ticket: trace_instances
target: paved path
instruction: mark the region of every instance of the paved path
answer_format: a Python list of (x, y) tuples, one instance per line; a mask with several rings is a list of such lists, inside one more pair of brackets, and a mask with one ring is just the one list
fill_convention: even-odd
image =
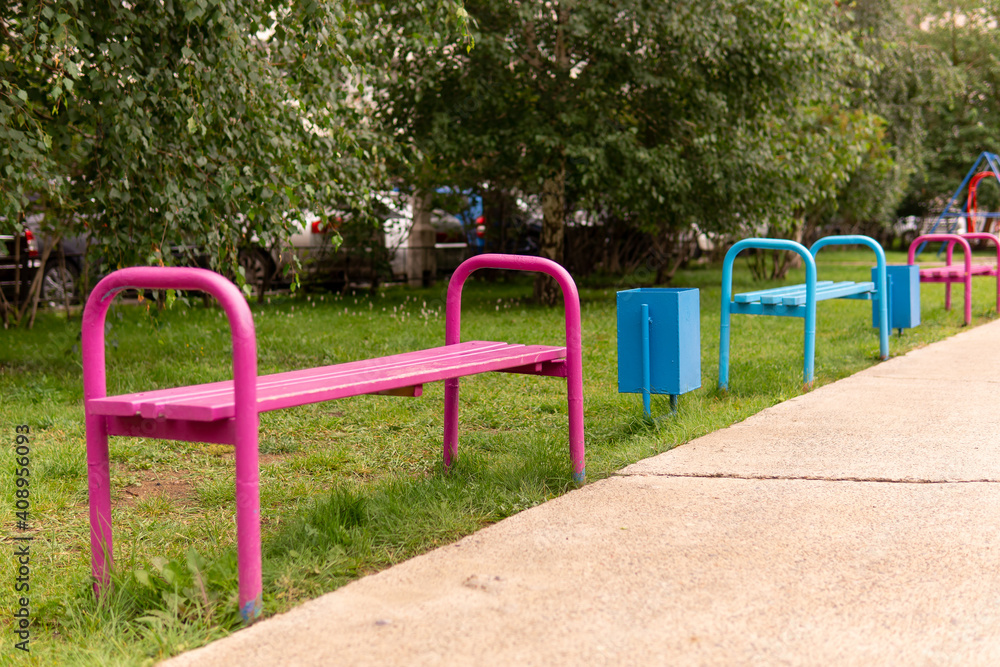
[(166, 665), (581, 665), (1000, 665), (1000, 322), (993, 322), (887, 362), (774, 407), (733, 426), (622, 470), (617, 476), (587, 486), (498, 523), (460, 541), (361, 580), (213, 644), (171, 660)]

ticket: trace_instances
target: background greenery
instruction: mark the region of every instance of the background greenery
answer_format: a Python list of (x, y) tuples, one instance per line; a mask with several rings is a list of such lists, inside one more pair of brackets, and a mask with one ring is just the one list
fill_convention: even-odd
[[(283, 244), (299, 210), (364, 209), (373, 189), (473, 188), (486, 196), (490, 223), (501, 224), (511, 201), (521, 194), (539, 196), (544, 214), (541, 254), (561, 260), (566, 218), (579, 208), (589, 210), (604, 224), (652, 232), (659, 280), (669, 280), (683, 232), (694, 222), (704, 231), (800, 237), (823, 225), (883, 227), (899, 213), (924, 214), (940, 208), (978, 153), (992, 149), (999, 121), (997, 0), (779, 0), (652, 3), (641, 0), (535, 2), (430, 0), (410, 3), (327, 1), (177, 0), (133, 3), (32, 0), (0, 3), (0, 226), (14, 228), (21, 214), (44, 210), (46, 230), (56, 237), (88, 229), (106, 267), (180, 261), (168, 249), (192, 242), (205, 250), (214, 267), (233, 267), (241, 243)], [(994, 185), (983, 187), (984, 206), (1000, 204)]]

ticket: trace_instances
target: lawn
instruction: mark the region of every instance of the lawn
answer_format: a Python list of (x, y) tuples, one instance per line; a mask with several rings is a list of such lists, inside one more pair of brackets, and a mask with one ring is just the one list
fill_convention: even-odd
[[(0, 479), (0, 517), (7, 531), (0, 565), (8, 583), (0, 600), (3, 662), (14, 664), (148, 664), (237, 630), (233, 450), (228, 446), (118, 438), (111, 439), (116, 565), (114, 593), (96, 604), (90, 589), (89, 534), (78, 315), (68, 322), (60, 311), (41, 313), (34, 331), (0, 331), (0, 430), (4, 443)], [(265, 414), (260, 422), (265, 612), (277, 613), (357, 578), (446, 543), (574, 488), (567, 449), (565, 384), (558, 379), (498, 374), (463, 379), (459, 453), (456, 469), (445, 475), (441, 462), (443, 385), (427, 385), (423, 398), (361, 397)], [(626, 464), (670, 449), (801, 393), (802, 320), (787, 318), (734, 316), (729, 393), (716, 392), (721, 268), (713, 266), (678, 272), (672, 286), (701, 288), (702, 388), (681, 397), (679, 412), (670, 417), (667, 397), (654, 397), (655, 424), (643, 422), (640, 396), (617, 394), (615, 291), (641, 285), (639, 276), (589, 281), (581, 286), (588, 483), (607, 477)], [(374, 295), (306, 293), (253, 305), (261, 374), (347, 361), (444, 344), (444, 284), (420, 291), (391, 286)], [(227, 379), (231, 371), (228, 328), (221, 310), (194, 299), (160, 312), (148, 302), (116, 305), (108, 317), (108, 394)], [(465, 290), (464, 338), (555, 344), (563, 335), (562, 310), (531, 305), (529, 280), (470, 281)], [(816, 386), (847, 376), (878, 362), (878, 339), (868, 302), (839, 300), (819, 304), (816, 364)], [(30, 610), (32, 618), (30, 655), (14, 649), (15, 555), (15, 428), (30, 427)], [(923, 286), (922, 326), (890, 337), (893, 356), (962, 331), (960, 287), (956, 291), (957, 310), (943, 311), (942, 285)], [(820, 254), (820, 279), (867, 280), (871, 258), (866, 252), (828, 250)], [(978, 279), (973, 299), (975, 325), (995, 317), (992, 279)], [(735, 292), (769, 286), (752, 282), (743, 262), (737, 264)], [(901, 253), (890, 253), (889, 263), (906, 263)], [(801, 270), (784, 282), (803, 280)]]

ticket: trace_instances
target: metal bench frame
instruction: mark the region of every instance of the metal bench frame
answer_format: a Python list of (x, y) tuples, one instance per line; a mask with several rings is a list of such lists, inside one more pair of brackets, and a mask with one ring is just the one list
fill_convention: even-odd
[[(818, 301), (836, 298), (878, 301), (880, 345), (880, 357), (883, 361), (889, 357), (888, 335), (889, 331), (886, 269), (884, 249), (872, 238), (860, 235), (822, 237), (808, 249), (794, 241), (783, 239), (751, 238), (742, 240), (733, 245), (726, 254), (723, 266), (720, 333), (719, 374), (718, 388), (723, 391), (728, 389), (731, 314), (753, 314), (804, 318), (804, 349), (803, 382), (805, 390), (811, 389), (814, 378), (816, 319), (816, 305)], [(732, 272), (735, 259), (740, 252), (750, 248), (766, 249), (795, 252), (801, 256), (806, 268), (806, 283), (744, 293), (732, 298)], [(877, 261), (876, 282), (851, 283), (817, 282), (816, 253), (827, 245), (865, 245), (874, 251)]]
[[(236, 514), (240, 612), (246, 622), (262, 614), (262, 593), (258, 445), (259, 412), (368, 393), (420, 396), (423, 382), (445, 380), (444, 431), (444, 466), (450, 467), (456, 455), (458, 440), (459, 377), (494, 371), (565, 377), (567, 382), (569, 446), (574, 479), (581, 483), (585, 477), (582, 384), (582, 351), (579, 297), (574, 281), (564, 267), (544, 258), (486, 254), (471, 258), (458, 267), (449, 283), (446, 306), (446, 346), (364, 361), (258, 377), (255, 332), (251, 311), (239, 289), (224, 277), (204, 269), (172, 267), (138, 267), (119, 270), (101, 280), (88, 298), (82, 321), (82, 348), (93, 576), (96, 595), (109, 585), (113, 556), (108, 437), (118, 435), (235, 445)], [(104, 332), (106, 314), (115, 296), (128, 289), (164, 289), (201, 290), (214, 296), (224, 309), (230, 325), (233, 355), (233, 381), (107, 397)], [(460, 342), (461, 289), (470, 273), (485, 268), (543, 272), (553, 277), (564, 291), (566, 346), (523, 346), (484, 341)]]
[[(1000, 314), (1000, 241), (995, 234), (980, 232), (972, 232), (963, 234), (949, 234), (937, 233), (918, 236), (909, 246), (907, 264), (914, 265), (916, 252), (926, 242), (946, 242), (946, 267), (930, 267), (919, 269), (920, 282), (945, 283), (945, 310), (951, 310), (951, 283), (962, 283), (964, 287), (964, 324), (969, 325), (972, 319), (971, 306), (971, 280), (973, 276), (996, 276), (997, 282), (996, 309)], [(987, 240), (996, 246), (997, 264), (993, 266), (987, 265), (973, 265), (969, 240)], [(961, 266), (953, 264), (953, 251), (956, 244), (962, 248), (965, 260)]]

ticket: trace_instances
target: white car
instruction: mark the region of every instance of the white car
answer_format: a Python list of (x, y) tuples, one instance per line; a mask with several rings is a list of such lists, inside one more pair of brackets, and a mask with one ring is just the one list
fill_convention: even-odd
[[(261, 293), (275, 283), (289, 284), (297, 271), (301, 282), (321, 283), (338, 289), (350, 283), (378, 284), (382, 279), (405, 280), (407, 244), (413, 224), (411, 198), (394, 192), (376, 194), (376, 215), (382, 221), (380, 226), (350, 225), (351, 213), (330, 210), (324, 217), (305, 211), (292, 220), (293, 232), (286, 247), (268, 249), (252, 247), (240, 252), (240, 263), (243, 267), (247, 281)], [(435, 251), (439, 271), (452, 271), (467, 257), (468, 249), (465, 230), (459, 218), (437, 208), (431, 214), (431, 224), (435, 230)], [(334, 242), (337, 237), (333, 232), (338, 232), (342, 240), (338, 247)]]

